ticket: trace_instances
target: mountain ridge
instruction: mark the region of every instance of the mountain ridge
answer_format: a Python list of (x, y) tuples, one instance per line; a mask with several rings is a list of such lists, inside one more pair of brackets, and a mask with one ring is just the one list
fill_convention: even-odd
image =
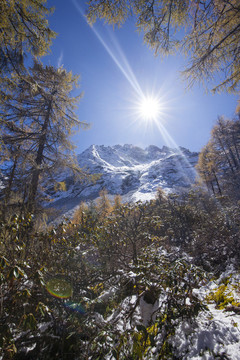
[(95, 200), (99, 196), (99, 192), (103, 189), (107, 190), (110, 198), (120, 194), (123, 202), (147, 201), (154, 198), (158, 188), (162, 188), (166, 192), (178, 192), (189, 187), (194, 183), (196, 176), (195, 166), (198, 160), (198, 153), (194, 152), (182, 147), (173, 149), (164, 145), (161, 149), (155, 145), (151, 145), (143, 149), (137, 146), (130, 144), (109, 146), (101, 145), (92, 145), (77, 156), (79, 167), (91, 174), (100, 174), (99, 179), (95, 182), (78, 181), (74, 182), (73, 176), (66, 170), (58, 175), (57, 181), (65, 182), (66, 186), (66, 191), (54, 191), (53, 187), (48, 189), (48, 193), (53, 199), (51, 206), (61, 209), (61, 212), (71, 211), (83, 201)]

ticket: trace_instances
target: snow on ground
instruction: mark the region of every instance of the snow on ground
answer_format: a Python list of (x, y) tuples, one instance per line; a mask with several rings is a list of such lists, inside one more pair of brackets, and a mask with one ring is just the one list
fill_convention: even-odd
[[(194, 360), (212, 360), (217, 359), (222, 360), (226, 359), (233, 360), (240, 360), (240, 315), (232, 311), (226, 311), (226, 309), (217, 309), (216, 303), (212, 302), (207, 304), (208, 310), (201, 311), (195, 321), (191, 324), (186, 321), (181, 322), (172, 340), (173, 345), (177, 347), (177, 356), (183, 356), (183, 360), (193, 359)], [(198, 289), (194, 289), (194, 294), (206, 304), (206, 297), (210, 294), (218, 291), (220, 285), (227, 284), (226, 294), (232, 293), (235, 300), (240, 302), (240, 274), (234, 271), (231, 266), (217, 280), (213, 280)]]
[[(170, 339), (170, 343), (173, 345), (175, 357), (184, 360), (240, 360), (240, 315), (232, 311), (226, 311), (226, 308), (222, 309), (218, 309), (213, 301), (209, 303), (206, 298), (208, 295), (217, 291), (221, 285), (227, 284), (227, 289), (226, 294), (233, 293), (235, 301), (240, 301), (240, 275), (230, 267), (216, 280), (212, 280), (199, 288), (194, 290), (193, 294), (198, 297), (202, 301), (206, 308), (200, 311), (197, 317), (193, 320), (183, 319), (176, 328), (175, 334)], [(105, 320), (115, 325), (119, 331), (124, 331), (130, 329), (133, 324), (141, 323), (145, 326), (150, 326), (149, 321), (156, 319), (156, 312), (163, 299), (159, 299), (153, 304), (146, 304), (142, 297), (137, 303), (137, 296), (131, 296), (124, 299), (120, 306)], [(158, 343), (157, 337), (156, 342), (156, 347), (154, 347), (142, 358), (148, 360), (156, 358)], [(134, 319), (131, 320), (131, 325), (128, 315), (130, 309), (134, 310)], [(161, 334), (159, 334), (159, 341), (161, 341)]]
[(203, 359), (206, 360), (215, 360), (217, 355), (223, 359), (240, 360), (240, 316), (233, 313), (230, 314), (221, 310), (217, 310), (213, 304), (208, 306), (209, 311), (201, 311), (194, 323), (190, 324), (187, 321), (183, 321), (177, 329), (174, 337), (172, 340), (173, 345), (177, 348), (177, 356), (183, 356), (184, 360), (192, 359), (197, 360)]

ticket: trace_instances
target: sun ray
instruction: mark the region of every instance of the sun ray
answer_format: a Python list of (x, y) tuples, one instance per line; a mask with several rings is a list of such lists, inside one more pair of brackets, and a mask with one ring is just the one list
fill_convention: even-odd
[[(135, 76), (131, 67), (121, 49), (116, 39), (111, 32), (110, 36), (115, 48), (115, 52), (111, 49), (103, 38), (97, 30), (95, 26), (90, 26), (90, 27), (93, 32), (106, 51), (112, 59), (127, 80), (134, 90), (139, 96), (143, 96), (143, 92)], [(76, 0), (72, 0), (74, 5), (78, 11), (84, 18), (87, 22), (86, 18), (82, 9)]]
[[(196, 171), (174, 140), (168, 132), (163, 123), (166, 118), (167, 107), (163, 95), (151, 93), (145, 94), (140, 85), (116, 38), (110, 31), (109, 34), (113, 47), (111, 48), (103, 38), (94, 26), (90, 26), (93, 32), (108, 54), (134, 90), (136, 101), (132, 101), (132, 113), (135, 117), (135, 121), (140, 123), (138, 124), (147, 128), (149, 126), (157, 128), (166, 145), (175, 149), (188, 165), (189, 168), (195, 176)], [(77, 0), (72, 0), (73, 4), (81, 15), (87, 21), (83, 11)]]
[[(192, 174), (193, 178), (195, 178), (197, 174), (197, 172), (195, 168), (189, 161), (181, 149), (169, 133), (163, 124), (159, 122), (156, 122), (157, 127), (161, 135), (165, 142), (169, 147), (174, 148), (177, 152), (183, 159), (186, 165), (187, 163), (189, 170)], [(185, 175), (190, 179), (187, 174), (185, 171)]]

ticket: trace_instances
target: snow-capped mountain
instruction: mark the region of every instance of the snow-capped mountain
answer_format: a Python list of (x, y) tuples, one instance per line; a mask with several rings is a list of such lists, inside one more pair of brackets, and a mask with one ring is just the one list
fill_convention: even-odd
[(99, 179), (95, 182), (78, 181), (74, 182), (73, 176), (69, 173), (65, 171), (58, 177), (58, 181), (64, 181), (66, 185), (66, 191), (59, 191), (54, 193), (53, 188), (47, 191), (54, 199), (52, 206), (59, 208), (64, 207), (66, 211), (72, 209), (82, 201), (94, 200), (99, 196), (99, 192), (104, 188), (108, 191), (110, 197), (120, 193), (123, 202), (140, 200), (144, 201), (149, 200), (154, 198), (157, 190), (160, 187), (167, 192), (175, 192), (188, 187), (194, 182), (196, 173), (194, 168), (198, 159), (198, 153), (192, 152), (184, 148), (172, 149), (164, 145), (161, 149), (156, 146), (150, 146), (145, 149), (131, 145), (99, 146), (93, 145), (76, 157), (81, 168), (88, 171), (91, 174), (100, 174)]

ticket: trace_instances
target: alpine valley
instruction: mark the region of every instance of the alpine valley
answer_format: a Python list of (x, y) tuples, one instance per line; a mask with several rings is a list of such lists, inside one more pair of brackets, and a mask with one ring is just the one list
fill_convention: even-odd
[(93, 145), (77, 156), (77, 160), (80, 168), (92, 175), (96, 175), (97, 180), (93, 181), (80, 180), (75, 181), (73, 176), (66, 170), (60, 173), (57, 178), (57, 182), (65, 184), (65, 191), (56, 191), (53, 185), (47, 188), (47, 194), (52, 199), (51, 206), (59, 210), (67, 216), (71, 216), (75, 208), (83, 201), (89, 201), (97, 199), (102, 189), (106, 189), (110, 199), (119, 194), (124, 202), (148, 201), (154, 198), (158, 188), (162, 188), (167, 193), (174, 192), (178, 193), (185, 190), (192, 185), (196, 177), (196, 173), (195, 166), (198, 160), (198, 153), (190, 151), (182, 147), (176, 149), (172, 149), (166, 146), (160, 148), (151, 145), (145, 149), (132, 145), (127, 145), (104, 146)]

